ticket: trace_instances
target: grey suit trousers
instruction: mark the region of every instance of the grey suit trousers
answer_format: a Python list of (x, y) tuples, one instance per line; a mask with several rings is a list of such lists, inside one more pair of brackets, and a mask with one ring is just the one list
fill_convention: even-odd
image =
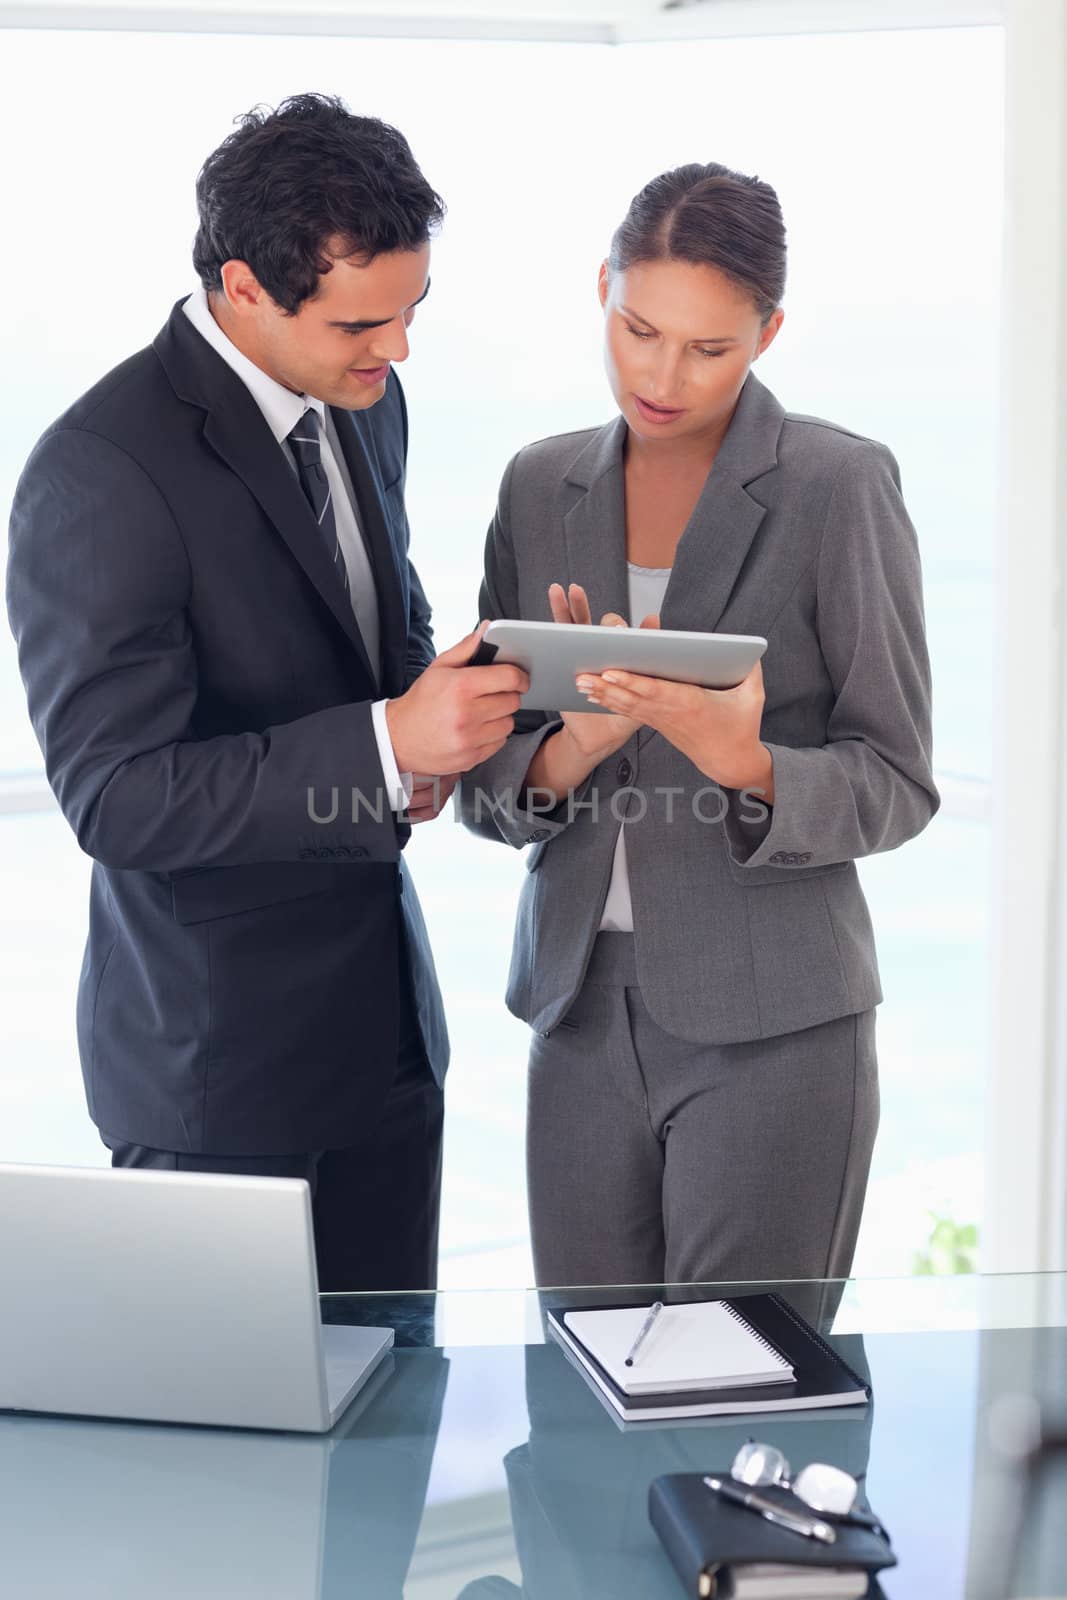
[(584, 984), (561, 1024), (533, 1041), (529, 1069), (527, 1157), (533, 1255), (537, 1285), (689, 1283), (847, 1276), (851, 1268), (878, 1121), (874, 1009), (769, 1038), (724, 1045), (699, 1044), (672, 1036), (653, 1022), (641, 999), (631, 934), (599, 934)]

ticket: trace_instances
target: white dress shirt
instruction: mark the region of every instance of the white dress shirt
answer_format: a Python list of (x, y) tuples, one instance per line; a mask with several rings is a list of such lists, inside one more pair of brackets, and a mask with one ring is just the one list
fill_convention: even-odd
[[(213, 317), (205, 290), (200, 286), (182, 306), (189, 321), (248, 388), (295, 475), (298, 469), (286, 438), (308, 408), (317, 412), (321, 430), (321, 458), (331, 492), (337, 534), (348, 575), (351, 604), (376, 680), (381, 681), (380, 633), (376, 587), (357, 512), (355, 496), (332, 417), (324, 403), (313, 396), (297, 394), (280, 384), (249, 359), (227, 337)], [(412, 790), (401, 779), (388, 731), (385, 709), (388, 702), (383, 699), (372, 703), (372, 721), (390, 807), (399, 812), (406, 804)]]
[[(624, 821), (618, 835), (613, 860), (612, 873), (599, 930), (632, 933), (634, 929), (625, 840), (626, 826)], [(629, 612), (631, 624), (636, 626), (649, 614), (659, 614), (671, 572), (670, 568), (647, 568), (628, 563)]]

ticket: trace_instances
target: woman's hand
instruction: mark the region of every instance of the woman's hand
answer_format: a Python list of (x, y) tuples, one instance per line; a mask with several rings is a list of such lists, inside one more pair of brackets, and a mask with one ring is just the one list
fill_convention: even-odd
[(768, 806), (774, 802), (773, 757), (759, 739), (765, 698), (761, 665), (758, 661), (743, 682), (729, 690), (712, 690), (614, 670), (579, 677), (577, 686), (594, 704), (601, 705), (618, 717), (649, 726), (664, 736), (706, 776), (724, 788), (757, 792)]
[[(577, 751), (584, 755), (597, 754), (598, 759), (604, 759), (625, 744), (640, 724), (640, 719), (625, 715), (561, 712), (564, 726)], [(591, 624), (591, 614), (587, 594), (582, 586), (573, 583), (566, 592), (561, 584), (551, 584), (548, 594), (554, 622), (562, 624)], [(614, 613), (607, 613), (601, 620), (601, 626), (627, 627), (625, 619)], [(642, 627), (659, 627), (658, 617), (649, 616), (641, 623)]]

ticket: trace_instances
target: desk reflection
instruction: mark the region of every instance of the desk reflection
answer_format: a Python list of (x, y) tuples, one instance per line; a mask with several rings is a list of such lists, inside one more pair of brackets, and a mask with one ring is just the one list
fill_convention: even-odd
[(0, 1556), (4, 1592), (24, 1600), (145, 1600), (338, 1600), (362, 1595), (375, 1600), (400, 1600), (418, 1532), (447, 1380), (448, 1362), (439, 1350), (391, 1356), (330, 1435), (312, 1436), (8, 1415), (0, 1417)]
[[(989, 1587), (1006, 1554), (1004, 1472), (995, 1469), (985, 1424), (990, 1407), (1005, 1393), (1032, 1392), (1055, 1409), (1067, 1392), (1067, 1329), (1014, 1328), (834, 1336), (844, 1358), (874, 1384), (875, 1400), (869, 1406), (622, 1428), (556, 1344), (401, 1348), (329, 1436), (316, 1437), (0, 1415), (0, 1593), (24, 1600), (460, 1600), (677, 1600), (677, 1580), (647, 1520), (647, 1486), (660, 1473), (725, 1468), (750, 1432), (780, 1447), (794, 1466), (826, 1459), (869, 1481), (871, 1499), (893, 1535), (901, 1565), (882, 1578), (890, 1600), (980, 1600), (1067, 1595), (1067, 1473), (1057, 1466), (1029, 1505), (1016, 1581)], [(378, 1305), (364, 1308), (370, 1320), (385, 1320)]]
[[(778, 1446), (796, 1468), (812, 1460), (832, 1461), (862, 1480), (867, 1470), (874, 1406), (683, 1422), (664, 1426), (642, 1424), (618, 1425), (555, 1343), (526, 1349), (527, 1440), (504, 1458), (516, 1548), (522, 1573), (521, 1587), (495, 1576), (479, 1579), (462, 1590), (460, 1600), (607, 1600), (633, 1595), (646, 1600), (676, 1600), (677, 1580), (650, 1527), (647, 1512), (648, 1485), (660, 1474), (728, 1468), (738, 1447), (752, 1435)], [(857, 1334), (835, 1341), (845, 1359), (866, 1379), (869, 1375), (862, 1340)]]

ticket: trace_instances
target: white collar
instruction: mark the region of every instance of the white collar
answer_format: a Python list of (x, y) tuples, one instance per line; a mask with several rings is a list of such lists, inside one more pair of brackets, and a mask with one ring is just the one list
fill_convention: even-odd
[(243, 382), (257, 403), (277, 442), (282, 443), (310, 406), (318, 413), (321, 425), (325, 428), (325, 404), (311, 395), (298, 395), (278, 382), (241, 352), (220, 328), (211, 311), (205, 290), (200, 286), (183, 304), (183, 312), (195, 328)]

